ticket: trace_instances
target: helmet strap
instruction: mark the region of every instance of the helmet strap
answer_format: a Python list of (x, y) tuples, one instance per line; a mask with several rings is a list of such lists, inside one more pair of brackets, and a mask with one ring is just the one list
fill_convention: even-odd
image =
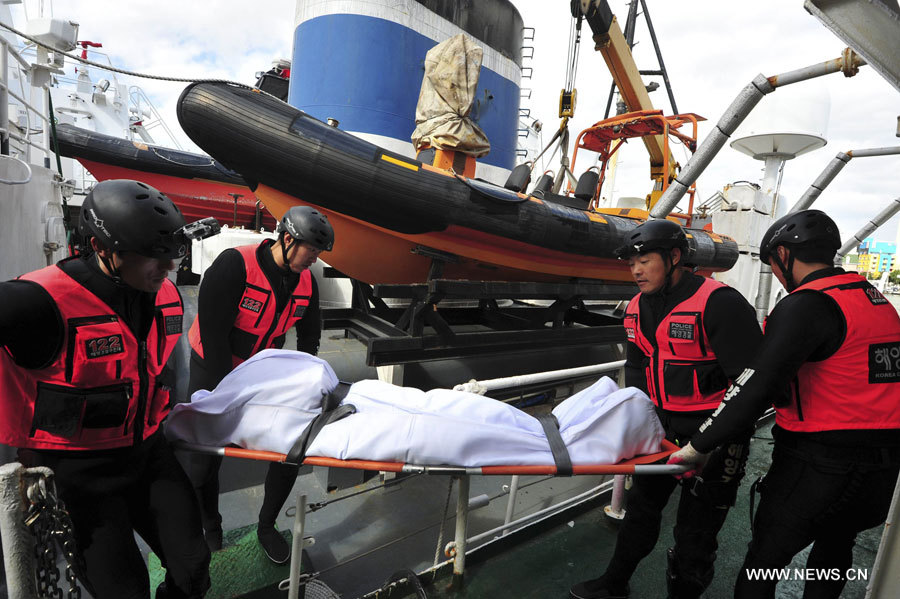
[(284, 264), (281, 268), (287, 272), (291, 272), (290, 265), (287, 255), (287, 252), (296, 244), (296, 240), (292, 237), (292, 240), (290, 244), (286, 245), (284, 241), (285, 237), (284, 231), (282, 232), (279, 238), (279, 244), (281, 248), (281, 251)]
[(666, 295), (672, 286), (672, 275), (675, 269), (675, 265), (673, 264), (670, 251), (658, 251), (664, 263), (666, 271), (664, 285), (652, 295)]
[(672, 277), (677, 267), (672, 260), (671, 249), (665, 252), (661, 252), (666, 268), (666, 282), (663, 291), (668, 291), (673, 286)]
[(665, 252), (663, 255), (663, 259), (666, 269), (665, 282), (664, 290), (668, 290), (671, 286), (672, 281), (671, 281), (674, 268), (672, 261), (670, 252)]
[(783, 273), (785, 281), (785, 287), (787, 292), (789, 293), (793, 292), (798, 286), (794, 279), (793, 272), (792, 272), (794, 264), (794, 253), (786, 249), (786, 251), (789, 251), (787, 265), (782, 261), (775, 248), (776, 251), (772, 252), (771, 258)]
[(121, 278), (118, 267), (114, 263), (113, 259), (108, 259), (102, 255), (98, 252), (95, 254), (104, 267), (109, 277), (113, 279), (116, 283), (121, 282)]

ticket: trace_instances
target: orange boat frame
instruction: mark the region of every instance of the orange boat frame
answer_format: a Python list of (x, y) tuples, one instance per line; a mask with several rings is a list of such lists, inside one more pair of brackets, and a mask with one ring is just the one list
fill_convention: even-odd
[[(693, 153), (697, 146), (698, 122), (707, 119), (694, 113), (687, 113), (665, 116), (661, 110), (646, 110), (625, 113), (598, 122), (578, 134), (572, 158), (572, 170), (574, 167), (580, 147), (598, 153), (601, 164), (598, 183), (587, 210), (602, 213), (616, 214), (617, 209), (598, 208), (599, 195), (605, 176), (607, 163), (628, 139), (657, 135), (663, 138), (663, 156), (662, 173), (672, 173), (681, 165), (671, 163), (672, 157), (669, 146), (671, 136), (679, 140)], [(673, 213), (669, 215), (684, 220), (686, 227), (690, 227), (696, 186), (696, 181), (688, 188), (689, 206), (686, 214)], [(687, 122), (692, 123), (692, 135), (687, 135), (678, 131)], [(672, 180), (670, 176), (664, 176), (662, 180), (662, 189), (653, 191), (664, 192)]]

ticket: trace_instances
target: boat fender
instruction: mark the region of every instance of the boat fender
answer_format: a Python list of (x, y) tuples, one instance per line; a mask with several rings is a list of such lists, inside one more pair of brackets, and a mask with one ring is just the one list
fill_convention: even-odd
[(532, 191), (532, 195), (537, 198), (542, 199), (544, 198), (546, 194), (550, 192), (553, 184), (553, 177), (550, 175), (545, 173), (539, 178)]
[(596, 191), (599, 181), (599, 173), (592, 168), (592, 169), (587, 170), (579, 177), (574, 194), (576, 198), (588, 201), (592, 200)]
[(528, 162), (523, 164), (517, 165), (510, 174), (504, 186), (505, 188), (518, 193), (524, 193), (524, 192), (531, 180), (531, 166)]
[(356, 412), (356, 408), (351, 404), (339, 405), (346, 396), (350, 387), (349, 383), (340, 382), (332, 392), (323, 397), (322, 405), (323, 411), (310, 422), (298, 438), (285, 458), (285, 463), (292, 464), (300, 464), (306, 456), (306, 451), (322, 428), (328, 424), (339, 420)]
[(541, 414), (536, 417), (542, 426), (548, 441), (557, 470), (556, 476), (573, 476), (573, 466), (567, 449), (559, 431), (559, 423), (556, 417), (552, 414)]

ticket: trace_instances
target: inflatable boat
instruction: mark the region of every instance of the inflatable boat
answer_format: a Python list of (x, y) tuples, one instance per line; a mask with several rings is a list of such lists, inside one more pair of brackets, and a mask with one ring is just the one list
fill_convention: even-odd
[(262, 227), (273, 231), (275, 220), (265, 209), (257, 210), (257, 200), (240, 175), (207, 156), (115, 137), (91, 131), (68, 124), (59, 124), (56, 128), (57, 145), (62, 156), (74, 158), (99, 181), (122, 178), (139, 180), (155, 187), (170, 197), (180, 208), (189, 222), (211, 216), (216, 218), (220, 223), (254, 229)]
[[(426, 282), (435, 262), (439, 262), (441, 278), (502, 281), (565, 281), (575, 279), (632, 280), (626, 264), (614, 258), (614, 250), (622, 244), (624, 236), (647, 217), (646, 211), (633, 209), (588, 210), (588, 201), (547, 192), (539, 197), (460, 175), (467, 157), (459, 155), (455, 172), (381, 148), (318, 120), (280, 100), (255, 88), (216, 82), (199, 82), (186, 87), (179, 100), (177, 113), (182, 128), (195, 143), (221, 163), (239, 173), (276, 219), (293, 205), (302, 204), (317, 207), (331, 219), (336, 235), (335, 249), (322, 257), (340, 272), (370, 284), (413, 284)], [(733, 239), (707, 231), (688, 229), (692, 261), (705, 273), (727, 270), (737, 261), (738, 248)]]

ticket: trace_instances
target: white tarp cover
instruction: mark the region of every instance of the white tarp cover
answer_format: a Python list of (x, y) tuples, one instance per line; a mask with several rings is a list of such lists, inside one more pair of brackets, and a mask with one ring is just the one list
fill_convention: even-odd
[(472, 38), (461, 33), (437, 45), (427, 52), (425, 60), (425, 71), (416, 110), (416, 128), (410, 138), (418, 151), (424, 144), (437, 148), (457, 150), (478, 158), (489, 153), (490, 145), (486, 135), (469, 116), (474, 102), (482, 61), (483, 51)]
[[(373, 380), (354, 383), (342, 403), (354, 405), (358, 412), (324, 427), (307, 450), (307, 454), (334, 458), (473, 467), (492, 465), (549, 465), (555, 463), (539, 420), (514, 407), (476, 394), (440, 389), (425, 392)], [(213, 392), (202, 390), (195, 393), (190, 404), (177, 404), (167, 420), (168, 437), (216, 447), (234, 444), (245, 448), (288, 453), (297, 438), (319, 412), (322, 396), (336, 386), (337, 379), (327, 362), (304, 353), (285, 350), (266, 350), (246, 361), (225, 377)], [(574, 464), (611, 464), (637, 455), (658, 452), (664, 433), (648, 397), (635, 388), (620, 389), (607, 377), (562, 402), (553, 411), (560, 424), (560, 432)]]

